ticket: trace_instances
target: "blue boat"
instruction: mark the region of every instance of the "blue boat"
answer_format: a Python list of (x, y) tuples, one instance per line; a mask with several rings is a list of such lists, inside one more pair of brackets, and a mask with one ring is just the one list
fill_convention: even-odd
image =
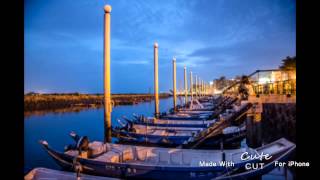
[[(186, 108), (181, 110), (181, 109), (176, 112), (172, 111), (171, 112), (170, 114), (163, 113), (159, 118), (161, 119), (178, 120), (208, 120), (216, 118), (221, 112), (225, 111), (225, 109), (230, 108), (238, 99), (234, 97), (224, 97), (224, 100), (223, 100), (212, 108), (213, 109), (186, 109)], [(142, 116), (141, 115), (139, 120), (142, 121), (145, 119), (141, 119)]]
[[(249, 103), (244, 103), (238, 107), (235, 107), (235, 109), (228, 111), (220, 115), (220, 118), (216, 120), (210, 126), (203, 129), (196, 127), (173, 127), (168, 124), (168, 127), (162, 127), (143, 125), (140, 124), (138, 125), (131, 124), (121, 128), (113, 128), (112, 130), (113, 136), (120, 138), (120, 142), (135, 143), (152, 144), (160, 146), (176, 146), (184, 144), (184, 145), (193, 143), (202, 138), (205, 137), (214, 131), (217, 131), (216, 135), (221, 134), (223, 129), (231, 125), (239, 116), (244, 114), (245, 112), (253, 106)], [(176, 121), (177, 124), (184, 124), (192, 121)], [(195, 121), (194, 123), (202, 124), (201, 121)]]
[[(178, 177), (183, 180), (186, 179), (206, 179), (223, 178), (229, 172), (234, 172), (244, 168), (245, 164), (250, 163), (265, 163), (271, 162), (281, 157), (288, 157), (295, 148), (295, 144), (283, 138), (274, 142), (255, 149), (248, 148), (244, 148), (232, 150), (205, 150), (166, 148), (138, 146), (117, 144), (104, 143), (95, 141), (88, 143), (87, 151), (80, 148), (63, 152), (57, 151), (51, 148), (46, 141), (40, 141), (41, 144), (51, 157), (65, 170), (93, 175), (129, 179), (159, 179), (174, 180)], [(263, 153), (268, 155), (269, 159), (256, 159), (247, 157)], [(220, 162), (232, 162), (234, 166), (225, 166)]]

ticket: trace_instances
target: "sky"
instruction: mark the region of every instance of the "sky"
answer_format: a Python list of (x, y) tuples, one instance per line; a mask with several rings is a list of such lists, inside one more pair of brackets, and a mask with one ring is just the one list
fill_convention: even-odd
[(24, 44), (25, 48), (24, 58), (25, 64), (24, 72), (25, 92), (56, 93), (74, 92), (87, 93), (103, 93), (103, 29), (104, 5), (108, 4), (112, 5), (111, 20), (111, 93), (144, 93), (153, 92), (153, 45), (156, 41), (159, 45), (159, 88), (161, 92), (168, 92), (172, 87), (172, 59), (175, 55), (177, 62), (177, 88), (183, 88), (183, 67), (187, 66), (188, 78), (190, 70), (195, 75), (208, 82), (221, 76), (232, 78), (237, 75), (249, 74), (258, 69), (277, 69), (284, 57), (296, 55), (296, 5), (295, 0), (151, 0), (25, 0)]

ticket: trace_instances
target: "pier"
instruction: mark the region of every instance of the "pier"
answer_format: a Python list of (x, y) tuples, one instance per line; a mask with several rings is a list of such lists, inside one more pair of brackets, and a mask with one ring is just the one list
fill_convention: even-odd
[[(42, 122), (42, 127), (54, 127), (58, 124), (66, 123), (69, 127), (60, 127), (59, 133), (72, 130), (69, 134), (71, 142), (57, 135), (54, 139), (60, 139), (59, 143), (55, 144), (46, 139), (38, 139), (38, 143), (50, 158), (61, 167), (61, 171), (42, 168), (35, 168), (25, 176), (25, 180), (32, 180), (49, 178), (62, 179), (140, 179), (194, 179), (198, 178), (207, 179), (223, 179), (260, 178), (270, 170), (274, 169), (273, 162), (282, 162), (291, 157), (295, 150), (296, 106), (296, 83), (295, 70), (281, 69), (258, 70), (250, 74), (228, 79), (224, 77), (215, 80), (195, 66), (190, 65), (183, 55), (171, 51), (169, 56), (161, 54), (168, 49), (160, 37), (157, 41), (148, 41), (145, 45), (150, 47), (144, 49), (149, 52), (150, 66), (154, 66), (150, 72), (153, 82), (148, 82), (147, 86), (154, 89), (147, 94), (113, 94), (111, 81), (116, 79), (111, 77), (112, 65), (116, 58), (111, 58), (111, 6), (106, 4), (100, 12), (103, 16), (103, 55), (102, 59), (103, 94), (88, 95), (79, 93), (66, 95), (53, 95), (31, 94), (25, 97), (25, 109), (32, 110), (46, 110), (61, 106), (65, 108), (78, 108), (68, 115), (68, 121), (62, 121), (63, 117), (56, 118), (53, 114), (44, 118), (57, 120), (51, 123)], [(162, 90), (162, 84), (159, 80), (168, 82), (170, 79), (170, 94)], [(165, 70), (172, 70), (168, 77), (161, 74), (161, 65), (169, 62)], [(249, 163), (262, 164), (266, 167), (247, 169)], [(79, 108), (87, 108), (92, 110), (95, 106), (95, 111), (82, 112), (83, 119), (78, 115), (82, 113)], [(54, 147), (68, 142), (62, 151), (58, 151)], [(54, 132), (46, 130), (33, 130), (34, 133), (45, 131), (49, 134)], [(28, 127), (34, 128), (32, 120)], [(263, 159), (266, 150), (269, 154)], [(249, 155), (243, 160), (243, 154)], [(179, 85), (177, 89), (177, 80)]]

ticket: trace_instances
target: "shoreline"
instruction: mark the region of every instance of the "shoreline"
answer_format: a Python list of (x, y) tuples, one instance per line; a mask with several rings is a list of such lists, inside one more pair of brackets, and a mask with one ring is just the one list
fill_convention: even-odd
[[(56, 93), (52, 94), (28, 94), (24, 95), (24, 112), (30, 113), (36, 111), (47, 111), (45, 110), (51, 111), (60, 109), (81, 107), (86, 108), (93, 108), (102, 107), (104, 103), (103, 98), (103, 94), (85, 94), (75, 93), (61, 94)], [(114, 102), (114, 106), (123, 105), (131, 105), (138, 104), (144, 102), (151, 102), (154, 98), (154, 94), (112, 94), (112, 101)], [(171, 97), (171, 94), (167, 93), (159, 93), (159, 99)]]

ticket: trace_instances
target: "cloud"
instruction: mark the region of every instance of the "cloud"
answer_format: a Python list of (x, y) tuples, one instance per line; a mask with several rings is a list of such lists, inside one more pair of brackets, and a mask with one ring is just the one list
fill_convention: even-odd
[[(144, 92), (150, 85), (146, 85), (142, 81), (153, 82), (150, 76), (153, 66), (153, 44), (156, 40), (159, 45), (159, 76), (165, 78), (171, 74), (166, 70), (171, 70), (173, 56), (176, 56), (178, 72), (184, 66), (205, 79), (212, 79), (221, 75), (229, 76), (246, 73), (257, 69), (277, 67), (283, 57), (295, 55), (295, 1), (287, 0), (278, 1), (276, 0), (260, 1), (244, 0), (240, 1), (206, 0), (189, 1), (183, 0), (164, 0), (160, 2), (155, 0), (137, 0), (133, 1), (117, 0), (100, 1), (96, 0), (80, 0), (75, 3), (71, 0), (26, 1), (25, 12), (25, 84), (30, 89), (48, 89), (53, 88), (74, 91), (78, 89), (85, 89), (89, 91), (99, 91), (103, 89), (100, 85), (103, 61), (103, 6), (107, 3), (112, 5), (111, 20), (111, 59), (114, 73), (118, 73), (113, 80), (115, 86), (114, 91), (119, 92), (130, 91), (129, 87)], [(131, 83), (133, 75), (127, 78), (126, 74), (136, 74), (138, 67), (140, 82)], [(163, 92), (171, 86), (170, 82), (164, 82), (160, 88)], [(118, 84), (119, 82), (126, 83), (125, 87)]]
[(135, 60), (131, 61), (125, 60), (121, 60), (123, 61), (117, 61), (113, 62), (116, 64), (125, 65), (149, 65), (150, 63), (150, 61), (144, 60)]

